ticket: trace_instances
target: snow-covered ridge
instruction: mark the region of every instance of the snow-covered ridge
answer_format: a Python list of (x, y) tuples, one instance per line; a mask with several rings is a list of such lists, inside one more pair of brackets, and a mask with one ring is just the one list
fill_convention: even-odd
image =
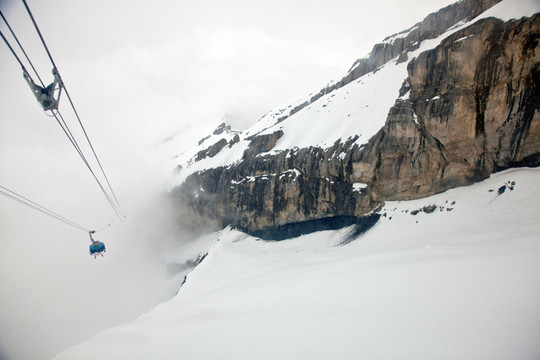
[[(339, 139), (343, 141), (356, 135), (358, 136), (356, 143), (361, 146), (367, 143), (384, 125), (389, 111), (399, 96), (399, 90), (403, 82), (407, 77), (407, 62), (397, 63), (396, 58), (373, 71), (348, 84), (318, 98), (310, 103), (313, 94), (293, 100), (270, 111), (251, 127), (239, 134), (240, 141), (229, 147), (225, 147), (216, 156), (196, 162), (190, 158), (178, 157), (178, 163), (183, 169), (173, 181), (172, 186), (181, 184), (189, 174), (218, 166), (231, 166), (241, 161), (251, 139), (257, 135), (271, 134), (280, 130), (285, 132), (273, 149), (275, 153), (294, 148), (316, 147), (327, 148)], [(506, 21), (515, 18), (532, 15), (540, 10), (540, 2), (533, 0), (504, 0), (469, 22), (460, 22), (451, 27), (442, 35), (434, 39), (424, 40), (416, 50), (408, 53), (408, 61), (412, 60), (422, 52), (435, 48), (450, 35), (486, 17), (496, 17)], [(205, 142), (210, 146), (214, 140), (218, 141), (220, 137), (214, 137)], [(395, 36), (406, 36), (402, 33)]]
[(384, 44), (392, 44), (396, 39), (403, 38), (407, 37), (411, 32), (418, 28), (418, 24), (406, 30), (400, 32), (396, 34), (387, 37), (381, 42)]
[(523, 17), (529, 17), (540, 11), (540, 2), (536, 0), (505, 0), (495, 5), (473, 20), (471, 24), (479, 20), (490, 17), (494, 17), (504, 21), (508, 21), (514, 19), (519, 19)]

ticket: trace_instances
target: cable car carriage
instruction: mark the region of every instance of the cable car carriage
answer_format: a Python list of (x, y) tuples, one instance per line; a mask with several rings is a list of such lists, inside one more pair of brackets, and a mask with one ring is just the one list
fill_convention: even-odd
[(52, 72), (54, 77), (54, 81), (49, 85), (45, 87), (42, 87), (36, 84), (25, 69), (23, 67), (23, 77), (27, 82), (38, 102), (42, 106), (45, 111), (49, 111), (58, 110), (58, 108), (61, 92), (63, 87), (61, 79), (59, 74), (56, 68), (53, 68)]
[(104, 252), (105, 254), (106, 250), (104, 243), (93, 239), (92, 234), (96, 232), (94, 231), (90, 231), (89, 233), (90, 239), (92, 243), (89, 247), (89, 252), (91, 256), (93, 255), (96, 259), (97, 255), (101, 255), (103, 258), (103, 254)]

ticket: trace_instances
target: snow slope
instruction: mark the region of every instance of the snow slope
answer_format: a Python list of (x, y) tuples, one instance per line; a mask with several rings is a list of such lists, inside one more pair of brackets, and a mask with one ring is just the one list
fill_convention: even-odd
[[(206, 259), (192, 272), (176, 297), (130, 323), (106, 331), (78, 346), (62, 352), (55, 359), (413, 359), (539, 359), (540, 352), (540, 169), (515, 169), (493, 175), (490, 179), (472, 186), (454, 189), (432, 197), (413, 201), (387, 203), (381, 213), (385, 214), (373, 228), (354, 240), (350, 239), (351, 228), (316, 233), (280, 242), (264, 242), (237, 231), (227, 229), (215, 235), (217, 240)], [(421, 208), (431, 209), (416, 213)]]

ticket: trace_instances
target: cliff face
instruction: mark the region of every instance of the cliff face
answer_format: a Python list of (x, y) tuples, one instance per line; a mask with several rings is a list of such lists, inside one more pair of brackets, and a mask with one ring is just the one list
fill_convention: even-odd
[[(407, 76), (394, 106), (390, 109), (384, 125), (366, 144), (357, 144), (355, 135), (344, 141), (337, 139), (333, 146), (326, 148), (312, 147), (269, 153), (284, 134), (279, 131), (265, 135), (253, 136), (240, 161), (232, 165), (204, 170), (190, 175), (175, 192), (187, 207), (191, 219), (195, 218), (219, 228), (231, 224), (253, 234), (259, 234), (290, 225), (323, 219), (359, 218), (375, 209), (386, 200), (402, 200), (425, 197), (452, 187), (469, 184), (485, 178), (495, 171), (515, 166), (540, 166), (540, 13), (530, 17), (506, 22), (493, 18), (483, 19), (450, 35), (435, 48), (421, 53), (407, 64)], [(462, 1), (429, 16), (393, 45), (384, 45), (369, 58), (358, 62), (349, 74), (351, 78), (385, 62), (392, 56), (399, 62), (407, 59), (408, 52), (415, 49), (413, 40), (437, 36), (455, 22), (474, 17), (498, 1)], [(290, 112), (301, 111), (309, 102)], [(227, 143), (222, 141), (218, 147), (224, 147)], [(388, 46), (397, 47), (390, 51)]]
[[(437, 48), (423, 53), (408, 64), (408, 77), (406, 86), (410, 87), (409, 100), (398, 100), (390, 112), (385, 126), (366, 150), (359, 158), (359, 162), (371, 170), (374, 159), (378, 158), (380, 163), (375, 169), (373, 182), (374, 198), (379, 200), (406, 199), (428, 195), (485, 178), (495, 171), (514, 166), (538, 166), (540, 146), (539, 138), (540, 104), (539, 70), (540, 66), (540, 14), (530, 18), (512, 21), (505, 23), (493, 18), (484, 19), (469, 27), (448, 37)], [(367, 176), (360, 171), (358, 175), (362, 180), (372, 175)]]

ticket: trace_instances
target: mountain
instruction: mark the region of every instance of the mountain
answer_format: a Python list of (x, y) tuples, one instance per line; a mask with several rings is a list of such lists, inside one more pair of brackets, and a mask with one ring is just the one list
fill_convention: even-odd
[(246, 131), (234, 132), (224, 124), (207, 138), (201, 140), (196, 152), (185, 153), (178, 158), (178, 173), (171, 193), (184, 213), (179, 220), (186, 226), (222, 229), (230, 225), (247, 233), (266, 239), (285, 238), (312, 231), (337, 228), (352, 224), (371, 226), (376, 220), (373, 215), (386, 201), (418, 199), (486, 179), (492, 173), (513, 167), (540, 165), (540, 5), (535, 0), (462, 0), (426, 17), (423, 21), (402, 32), (388, 37), (375, 46), (367, 58), (357, 60), (343, 79), (328, 84), (325, 88), (272, 110)]
[[(160, 145), (174, 150), (176, 174), (170, 188), (176, 216), (184, 228), (207, 233), (189, 244), (190, 260), (172, 262), (167, 269), (174, 274), (194, 268), (185, 278), (176, 296), (133, 321), (111, 329), (59, 354), (55, 359), (467, 359), (539, 359), (540, 245), (540, 175), (539, 160), (539, 2), (531, 0), (476, 1), (462, 0), (428, 16), (425, 20), (376, 44), (368, 58), (357, 60), (342, 79), (272, 110), (246, 131), (235, 131), (219, 118), (196, 125), (211, 130), (190, 148), (191, 130), (170, 138)], [(187, 258), (185, 254), (171, 254), (171, 258)]]

